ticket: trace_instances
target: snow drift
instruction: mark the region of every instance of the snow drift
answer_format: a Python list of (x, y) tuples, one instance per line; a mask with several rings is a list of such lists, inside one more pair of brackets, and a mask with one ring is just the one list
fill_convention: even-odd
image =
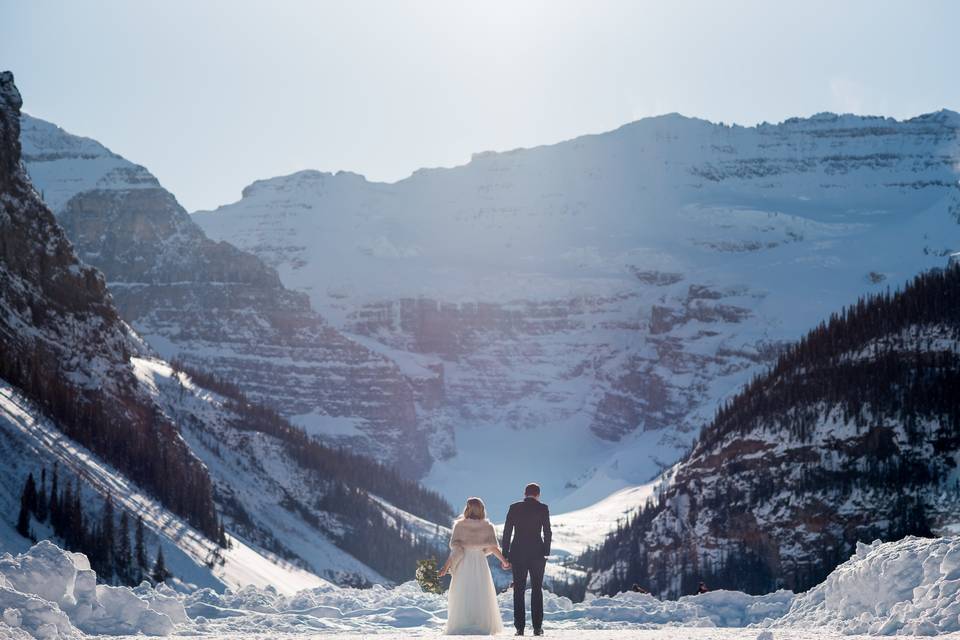
[(858, 544), (855, 555), (834, 570), (822, 584), (796, 597), (789, 612), (775, 624), (779, 626), (810, 627), (829, 627), (846, 634), (895, 635), (916, 635), (925, 636), (960, 631), (960, 538), (950, 537), (930, 539), (909, 537), (898, 542), (886, 543)]
[(3, 612), (3, 624), (10, 628), (19, 628), (37, 638), (74, 637), (83, 633), (115, 635), (137, 633), (152, 635), (169, 635), (176, 625), (189, 622), (183, 605), (173, 591), (162, 585), (157, 589), (144, 585), (135, 589), (96, 584), (96, 573), (91, 570), (86, 556), (64, 551), (48, 541), (41, 541), (26, 553), (14, 557), (6, 553), (0, 559), (0, 608)]
[[(206, 588), (182, 595), (162, 585), (156, 588), (145, 583), (134, 589), (96, 584), (96, 577), (84, 555), (64, 551), (46, 540), (17, 557), (5, 553), (0, 559), (0, 636), (14, 638), (74, 638), (85, 634), (214, 635), (357, 632), (381, 632), (399, 629), (440, 630), (446, 619), (446, 597), (422, 592), (414, 581), (392, 588), (352, 589), (327, 584), (286, 596), (273, 588), (246, 587), (221, 593)], [(722, 590), (665, 602), (645, 594), (623, 593), (613, 597), (591, 597), (576, 605), (564, 597), (545, 593), (545, 624), (552, 629), (637, 629), (667, 627), (747, 627), (820, 629), (843, 634), (898, 635), (931, 635), (960, 631), (960, 537), (931, 539), (907, 538), (899, 542), (859, 546), (855, 556), (835, 570), (823, 584), (799, 596), (785, 590), (760, 596)], [(505, 622), (512, 618), (510, 593), (500, 594), (499, 603)]]

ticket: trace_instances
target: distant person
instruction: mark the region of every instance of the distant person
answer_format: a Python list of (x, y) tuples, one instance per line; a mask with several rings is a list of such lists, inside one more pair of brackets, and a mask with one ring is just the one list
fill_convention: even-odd
[(702, 580), (699, 584), (697, 593), (699, 594), (703, 594), (708, 592), (709, 590), (706, 585)]
[(511, 565), (498, 546), (494, 526), (486, 517), (485, 506), (480, 498), (473, 497), (468, 499), (462, 515), (455, 521), (450, 542), (451, 552), (439, 575), (452, 575), (448, 596), (448, 617), (445, 631), (446, 635), (492, 635), (500, 633), (503, 629), (496, 591), (486, 556), (492, 554), (500, 560), (503, 569), (509, 569)]
[(637, 583), (633, 583), (631, 590), (636, 593), (649, 594), (650, 592), (642, 587)]
[(502, 543), (503, 551), (513, 568), (514, 606), (514, 622), (517, 636), (524, 635), (526, 617), (525, 606), (525, 595), (528, 573), (531, 581), (531, 614), (535, 637), (543, 635), (543, 582), (546, 560), (550, 552), (552, 534), (548, 506), (540, 502), (541, 489), (537, 483), (530, 483), (525, 488), (523, 501), (512, 504), (509, 508), (504, 526)]

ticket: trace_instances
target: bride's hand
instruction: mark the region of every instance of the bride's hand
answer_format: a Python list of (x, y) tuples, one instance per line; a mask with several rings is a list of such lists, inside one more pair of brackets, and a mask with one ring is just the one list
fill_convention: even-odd
[(438, 573), (438, 577), (441, 578), (448, 574), (447, 573), (448, 571), (446, 567), (442, 567)]

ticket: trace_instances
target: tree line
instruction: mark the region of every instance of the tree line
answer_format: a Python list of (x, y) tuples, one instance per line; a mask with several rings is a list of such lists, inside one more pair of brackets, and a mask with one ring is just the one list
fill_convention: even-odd
[[(953, 437), (960, 433), (960, 414), (956, 411), (960, 398), (957, 392), (957, 353), (936, 348), (936, 337), (923, 332), (923, 327), (934, 326), (940, 328), (940, 338), (960, 340), (960, 267), (930, 270), (919, 275), (903, 289), (860, 298), (856, 304), (835, 313), (782, 353), (770, 371), (756, 377), (730, 401), (721, 406), (712, 423), (702, 431), (698, 441), (698, 448), (710, 448), (731, 432), (743, 434), (757, 426), (776, 429), (782, 427), (777, 418), (785, 411), (796, 410), (790, 428), (800, 439), (809, 440), (815, 423), (795, 409), (820, 401), (842, 409), (844, 415), (863, 427), (868, 422), (865, 407), (903, 419), (911, 429), (924, 417), (945, 417), (947, 430)], [(811, 368), (835, 374), (830, 377), (809, 375)], [(864, 374), (875, 383), (862, 384)], [(914, 345), (905, 351), (904, 344)]]
[(146, 580), (159, 583), (173, 576), (167, 568), (162, 546), (158, 544), (152, 562), (148, 559), (143, 518), (138, 515), (132, 525), (128, 511), (121, 509), (118, 518), (112, 496), (108, 494), (98, 514), (89, 510), (80, 485), (75, 481), (60, 481), (58, 467), (55, 465), (48, 490), (46, 468), (41, 469), (39, 485), (31, 471), (24, 484), (15, 528), (19, 534), (35, 542), (37, 538), (33, 526), (34, 522), (49, 526), (54, 536), (60, 540), (64, 549), (85, 554), (101, 582), (135, 586)]
[(276, 438), (284, 444), (289, 456), (302, 467), (315, 472), (322, 478), (344, 483), (380, 497), (397, 507), (435, 523), (449, 524), (453, 513), (452, 507), (441, 495), (400, 474), (397, 470), (368, 457), (325, 445), (308, 435), (302, 428), (295, 426), (273, 409), (250, 400), (236, 384), (190, 366), (177, 359), (170, 362), (175, 369), (187, 375), (197, 384), (226, 398), (230, 409), (241, 418), (235, 425), (239, 429), (259, 432)]
[(336, 482), (317, 501), (316, 508), (336, 514), (349, 525), (349, 529), (336, 537), (337, 546), (344, 550), (388, 579), (401, 583), (413, 578), (418, 560), (436, 555), (440, 550), (435, 539), (421, 538), (408, 529), (402, 518), (389, 515), (360, 488), (351, 487), (341, 482)]
[(18, 388), (50, 417), (64, 434), (113, 465), (127, 477), (151, 493), (173, 512), (183, 517), (198, 530), (213, 540), (218, 536), (218, 521), (212, 495), (212, 484), (206, 469), (192, 453), (180, 436), (176, 426), (163, 416), (157, 407), (147, 399), (139, 397), (132, 385), (121, 387), (118, 397), (107, 397), (102, 390), (82, 390), (70, 382), (60, 368), (58, 356), (38, 338), (33, 341), (32, 349), (21, 351), (0, 339), (0, 377)]
[[(895, 540), (907, 535), (929, 536), (938, 508), (927, 497), (960, 503), (960, 483), (947, 482), (956, 466), (953, 456), (960, 443), (960, 267), (922, 273), (901, 290), (866, 297), (823, 322), (781, 354), (774, 366), (721, 406), (683, 460), (672, 485), (656, 495), (579, 561), (597, 578), (593, 584), (606, 594), (628, 589), (634, 583), (652, 587), (663, 596), (693, 593), (701, 579), (712, 586), (762, 593), (782, 586), (801, 591), (817, 584), (853, 551), (857, 541)], [(817, 522), (816, 544), (800, 544), (801, 553), (782, 553), (782, 544), (795, 544), (800, 532), (783, 530), (752, 515), (758, 513), (786, 513), (780, 522), (799, 522), (813, 517)], [(772, 461), (729, 452), (752, 441), (785, 442), (812, 447)], [(830, 418), (853, 428), (843, 440), (832, 441), (824, 430)], [(830, 505), (855, 505), (862, 495), (862, 507), (841, 510)], [(686, 519), (676, 513), (681, 499)]]

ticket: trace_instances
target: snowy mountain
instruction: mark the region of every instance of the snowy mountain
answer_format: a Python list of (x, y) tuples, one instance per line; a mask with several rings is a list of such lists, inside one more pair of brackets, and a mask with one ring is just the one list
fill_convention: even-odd
[[(70, 487), (72, 519), (62, 527), (78, 537), (83, 530), (80, 509), (86, 505), (87, 522), (109, 491), (118, 490), (113, 499), (135, 503), (131, 514), (162, 514), (163, 519), (177, 524), (187, 550), (190, 540), (197, 540), (193, 560), (183, 560), (184, 553), (168, 554), (184, 578), (203, 582), (205, 556), (214, 552), (218, 521), (209, 473), (149, 393), (139, 383), (129, 358), (147, 351), (144, 344), (119, 317), (108, 294), (101, 273), (78, 260), (68, 239), (32, 186), (20, 163), (19, 122), (21, 99), (9, 72), (0, 74), (0, 273), (0, 443), (5, 454), (2, 472), (0, 540), (6, 550), (22, 547), (26, 540), (5, 523), (15, 521), (27, 475), (33, 473), (38, 484), (45, 470), (49, 480), (58, 466), (61, 492)], [(48, 523), (26, 521), (26, 525), (38, 535), (49, 535)], [(149, 520), (150, 538), (156, 538), (157, 518)]]
[[(25, 479), (31, 472), (38, 480), (44, 469), (47, 473), (47, 490), (55, 468), (59, 477), (60, 486), (71, 485), (82, 493), (84, 503), (96, 507), (86, 511), (87, 517), (96, 520), (98, 508), (109, 494), (118, 508), (144, 520), (148, 560), (152, 565), (157, 548), (162, 548), (168, 569), (174, 574), (169, 584), (182, 588), (187, 586), (206, 587), (222, 590), (225, 586), (239, 588), (250, 584), (288, 592), (329, 583), (314, 574), (261, 549), (254, 548), (231, 535), (231, 549), (220, 549), (215, 542), (168, 509), (151, 494), (132, 482), (114, 467), (84, 447), (64, 436), (58, 425), (43, 416), (43, 411), (16, 389), (0, 380), (0, 451), (5, 462), (0, 467), (0, 511), (4, 516), (0, 522), (0, 548), (5, 552), (20, 552), (30, 547), (30, 541), (15, 530), (13, 524)], [(37, 539), (51, 537), (53, 532), (48, 522), (33, 521), (31, 527)]]
[(0, 378), (19, 387), (56, 419), (66, 435), (89, 448), (159, 497), (161, 502), (209, 536), (216, 536), (217, 523), (208, 473), (181, 438), (174, 424), (158, 415), (156, 403), (138, 385), (129, 359), (144, 349), (139, 339), (118, 316), (100, 273), (78, 260), (69, 241), (31, 184), (20, 163), (19, 121), (21, 100), (9, 71), (0, 75), (0, 207), (0, 272), (3, 284), (0, 288)]
[[(212, 478), (215, 498), (232, 536), (260, 551), (334, 583), (361, 586), (405, 580), (411, 576), (417, 559), (437, 554), (445, 545), (446, 528), (433, 523), (450, 521), (449, 506), (437, 497), (424, 492), (415, 482), (401, 478), (395, 470), (379, 466), (374, 461), (310, 443), (305, 434), (262, 407), (252, 404), (225, 384), (224, 394), (203, 386), (214, 387), (201, 374), (194, 378), (158, 359), (134, 358), (133, 363), (139, 379), (159, 400), (164, 413), (180, 425), (184, 439), (205, 464)], [(409, 512), (421, 513), (430, 521)]]
[[(32, 185), (20, 160), (20, 98), (10, 73), (0, 75), (0, 276), (0, 447), (6, 462), (0, 466), (0, 549), (23, 550), (32, 538), (54, 537), (63, 545), (86, 552), (103, 579), (136, 583), (144, 562), (134, 577), (121, 572), (120, 547), (132, 537), (129, 523), (141, 518), (149, 551), (162, 549), (174, 584), (215, 587), (267, 586), (287, 592), (334, 582), (363, 585), (402, 579), (412, 574), (416, 558), (435, 554), (443, 529), (426, 521), (449, 523), (451, 509), (443, 500), (393, 469), (363, 456), (324, 447), (271, 410), (246, 397), (233, 385), (199, 370), (194, 376), (170, 368), (120, 317), (101, 272), (79, 260), (64, 231)], [(250, 268), (241, 274), (265, 275), (282, 294), (276, 275), (253, 257), (206, 240), (180, 209), (179, 216), (141, 215), (135, 228), (179, 224), (177, 236), (184, 239), (165, 264), (191, 264), (198, 270), (217, 251)], [(144, 180), (124, 193), (157, 191)], [(131, 221), (117, 214), (112, 232)], [(164, 262), (152, 253), (155, 266)], [(211, 259), (205, 274), (214, 273)], [(288, 297), (305, 302), (301, 294)]]
[(372, 183), (357, 174), (307, 171), (252, 183), (237, 202), (193, 215), (209, 236), (255, 253), (278, 272), (284, 284), (309, 295), (314, 307), (339, 329), (396, 362), (419, 393), (415, 416), (420, 429), (429, 431), (434, 464), (425, 481), (455, 501), (481, 490), (497, 514), (530, 477), (542, 481), (556, 510), (580, 509), (624, 487), (642, 484), (678, 458), (721, 401), (774, 361), (778, 351), (836, 308), (943, 262), (959, 243), (960, 191), (957, 184), (959, 114), (944, 111), (906, 120), (828, 114), (753, 127), (725, 126), (675, 115), (644, 119), (610, 132), (543, 147), (477, 155), (463, 167), (421, 170), (395, 184)]
[(307, 425), (331, 439), (402, 466), (412, 475), (421, 475), (429, 466), (428, 444), (415, 419), (415, 392), (394, 362), (337, 332), (312, 310), (306, 295), (283, 288), (275, 271), (257, 258), (226, 243), (209, 240), (172, 196), (146, 169), (115, 154), (96, 141), (72, 135), (50, 123), (24, 115), (21, 135), (24, 163), (32, 179), (66, 231), (81, 260), (102, 270), (119, 313), (163, 358), (179, 360), (241, 383), (246, 393), (290, 416), (308, 416)]
[(874, 295), (834, 315), (785, 351), (770, 371), (758, 377), (719, 410), (713, 422), (703, 430), (691, 452), (655, 488), (641, 510), (633, 513), (605, 542), (582, 558), (592, 569), (591, 588), (613, 594), (638, 581), (658, 594), (694, 593), (700, 579), (712, 587), (737, 588), (761, 594), (779, 586), (799, 591), (816, 585), (864, 541), (897, 540), (907, 535), (950, 535), (960, 523), (960, 323), (960, 266), (921, 274), (901, 291)]

